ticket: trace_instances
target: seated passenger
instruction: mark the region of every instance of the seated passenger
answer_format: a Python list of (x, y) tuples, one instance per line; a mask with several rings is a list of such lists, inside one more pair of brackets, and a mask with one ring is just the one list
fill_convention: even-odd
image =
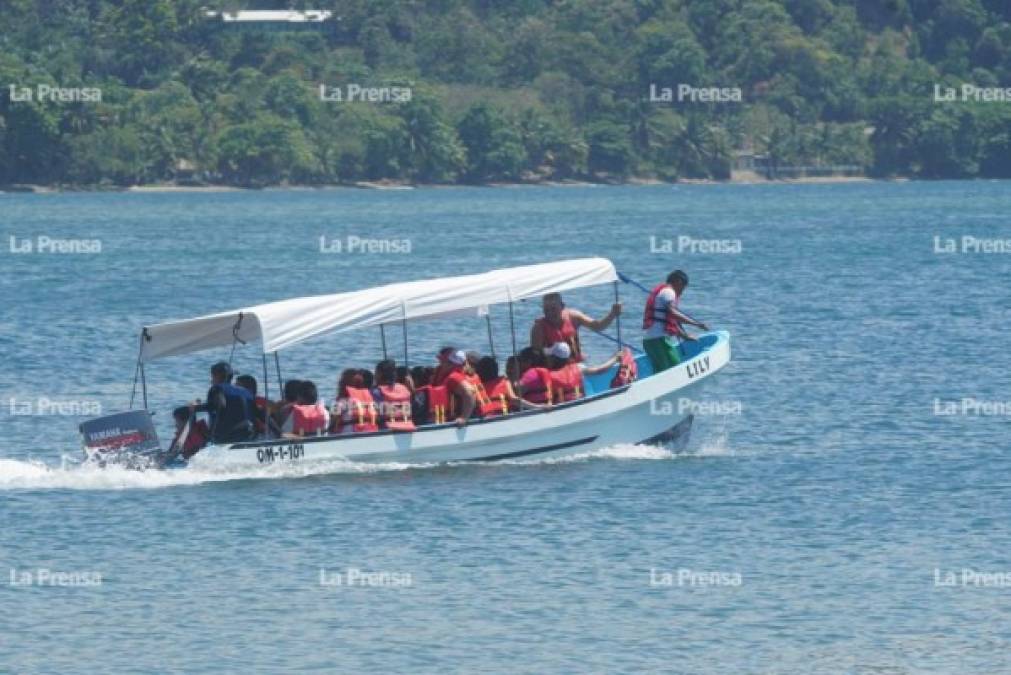
[(517, 385), (520, 378), (520, 373), (518, 360), (515, 355), (510, 355), (507, 359), (505, 367), (505, 375), (515, 387)]
[(286, 424), (287, 420), (290, 415), (292, 406), (298, 402), (299, 394), (303, 383), (299, 380), (293, 379), (285, 382), (283, 386), (283, 399), (273, 404), (272, 422), (274, 428), (279, 430)]
[(208, 391), (206, 403), (194, 402), (190, 405), (191, 412), (208, 412), (211, 441), (215, 443), (233, 443), (251, 439), (254, 435), (253, 414), (253, 397), (247, 390), (232, 384), (233, 371), (227, 362), (218, 362), (212, 366), (210, 371), (212, 384)]
[(433, 369), (420, 366), (416, 366), (411, 371), (411, 379), (414, 386), (414, 392), (412, 396), (412, 418), (416, 425), (423, 425), (431, 423), (431, 417), (429, 409), (429, 401), (432, 388), (430, 382)]
[(540, 351), (529, 346), (520, 351), (517, 357), (517, 364), (520, 375), (518, 382), (518, 393), (526, 401), (537, 404), (552, 404), (552, 383), (550, 372), (545, 366), (544, 359)]
[(323, 435), (330, 427), (330, 415), (325, 405), (319, 398), (316, 385), (310, 381), (302, 381), (298, 397), (298, 402), (291, 406), (291, 412), (282, 428), (282, 436), (287, 437), (297, 437)]
[(444, 346), (437, 354), (437, 364), (434, 370), (431, 382), (431, 386), (443, 386), (446, 378), (457, 366), (449, 361), (449, 357), (457, 352), (456, 348), (452, 346)]
[(394, 360), (384, 360), (377, 364), (376, 372), (377, 378), (377, 389), (381, 397), (380, 406), (384, 427), (388, 429), (400, 431), (412, 431), (417, 430), (412, 418), (412, 395), (410, 390), (403, 384), (396, 382), (396, 375), (397, 369)]
[(620, 351), (604, 362), (595, 366), (587, 366), (573, 361), (571, 350), (566, 342), (561, 342), (551, 345), (547, 350), (547, 361), (552, 383), (552, 399), (557, 402), (564, 402), (582, 398), (585, 394), (583, 375), (594, 375), (608, 370), (617, 363), (621, 355)]
[(269, 403), (264, 397), (257, 396), (257, 390), (258, 386), (257, 381), (254, 376), (247, 374), (236, 376), (235, 381), (236, 385), (245, 389), (252, 394), (254, 402), (254, 424), (256, 432), (259, 436), (265, 434), (267, 426)]
[(610, 383), (610, 387), (615, 388), (630, 384), (637, 379), (638, 375), (636, 360), (628, 348), (623, 348), (620, 352), (619, 367), (616, 372)]
[(378, 431), (378, 411), (370, 392), (365, 388), (361, 371), (357, 369), (346, 369), (342, 374), (338, 384), (337, 397), (333, 406), (331, 432), (339, 434), (345, 434)]
[(362, 380), (362, 388), (372, 391), (374, 388), (374, 376), (373, 372), (366, 369), (360, 369), (358, 372), (360, 373)]
[[(183, 459), (188, 459), (194, 455), (206, 445), (210, 434), (206, 422), (195, 417), (187, 406), (182, 406), (175, 409), (173, 413), (175, 425), (175, 434), (169, 450), (179, 450)], [(192, 419), (193, 421), (187, 430), (187, 423)], [(180, 438), (185, 430), (185, 438)], [(178, 448), (180, 441), (182, 446)]]
[(471, 373), (465, 371), (466, 355), (462, 350), (457, 350), (447, 356), (445, 362), (449, 369), (443, 381), (444, 385), (449, 396), (450, 415), (455, 417), (455, 423), (461, 427), (466, 425), (468, 419), (476, 410), (478, 393), (472, 381)]
[(579, 364), (572, 360), (572, 351), (567, 342), (558, 342), (546, 348), (547, 365), (550, 372), (552, 384), (552, 399), (559, 403), (578, 399), (583, 396), (583, 379)]
[(414, 394), (415, 388), (413, 377), (409, 368), (405, 366), (396, 366), (396, 382), (405, 386)]
[(476, 373), (480, 379), (486, 399), (479, 404), (479, 410), (482, 417), (489, 417), (506, 414), (511, 410), (518, 410), (522, 408), (541, 408), (539, 405), (528, 403), (517, 397), (508, 378), (499, 375), (498, 363), (494, 357), (486, 356), (480, 359), (477, 364)]

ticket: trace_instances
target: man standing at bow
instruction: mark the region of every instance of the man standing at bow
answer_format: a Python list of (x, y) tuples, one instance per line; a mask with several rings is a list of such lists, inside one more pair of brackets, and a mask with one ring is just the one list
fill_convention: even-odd
[(646, 304), (643, 322), (644, 335), (643, 346), (652, 364), (654, 374), (678, 365), (680, 361), (676, 339), (682, 339), (692, 341), (698, 339), (684, 331), (682, 324), (694, 325), (704, 331), (708, 330), (708, 326), (681, 313), (678, 309), (678, 304), (688, 284), (688, 276), (682, 270), (677, 270), (668, 275), (666, 281), (658, 285), (651, 291)]

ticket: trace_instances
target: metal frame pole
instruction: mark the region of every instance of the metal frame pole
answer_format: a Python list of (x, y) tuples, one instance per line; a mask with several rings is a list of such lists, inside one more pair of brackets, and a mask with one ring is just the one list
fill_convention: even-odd
[[(616, 325), (617, 337), (619, 345), (623, 345), (621, 332), (621, 314), (619, 313), (616, 318)], [(619, 286), (617, 281), (614, 281), (614, 295), (616, 304), (620, 302)]]
[(490, 352), (492, 357), (495, 358), (495, 347), (494, 345), (492, 327), (490, 317), (490, 311), (486, 316), (486, 321)]

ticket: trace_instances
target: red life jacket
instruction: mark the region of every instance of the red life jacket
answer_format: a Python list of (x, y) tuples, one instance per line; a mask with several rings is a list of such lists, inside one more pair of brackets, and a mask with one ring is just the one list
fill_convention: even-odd
[(263, 419), (261, 419), (256, 415), (253, 416), (255, 429), (257, 433), (265, 433), (266, 427), (264, 420), (266, 420), (268, 415), (268, 402), (266, 398), (257, 395), (254, 400), (254, 404), (258, 410), (262, 411), (263, 415)]
[(569, 317), (568, 312), (563, 310), (561, 327), (556, 327), (542, 317), (535, 320), (535, 325), (542, 335), (542, 344), (545, 348), (558, 342), (566, 342), (571, 350), (571, 358), (578, 362), (583, 361), (577, 329)]
[(446, 422), (451, 413), (451, 398), (447, 388), (441, 385), (437, 386), (427, 385), (419, 389), (427, 391), (428, 395), (428, 407), (431, 424), (441, 424)]
[(411, 391), (402, 384), (396, 383), (392, 385), (380, 385), (379, 389), (382, 394), (382, 404), (385, 426), (386, 428), (401, 431), (415, 431), (416, 427), (412, 420), (411, 399)]
[(299, 436), (319, 435), (327, 430), (329, 420), (325, 408), (319, 404), (306, 405), (300, 404), (294, 404), (291, 409), (292, 433)]
[[(201, 419), (191, 422), (189, 430), (183, 445), (182, 454), (183, 458), (187, 459), (193, 456), (206, 445), (210, 434), (209, 429), (205, 421)], [(175, 442), (174, 443), (178, 441), (178, 435)]]
[(345, 387), (348, 396), (345, 400), (346, 405), (338, 418), (336, 428), (337, 433), (356, 433), (377, 431), (379, 415), (373, 398), (370, 391), (363, 388)]
[[(677, 320), (675, 314), (665, 309), (657, 309), (656, 304), (656, 298), (663, 290), (669, 287), (667, 283), (660, 283), (651, 292), (647, 300), (644, 312), (643, 329), (649, 329), (656, 321), (663, 321), (665, 332), (670, 335), (681, 335), (683, 332), (680, 324)], [(673, 305), (676, 309), (680, 298), (675, 294)]]
[(440, 386), (444, 384), (446, 379), (450, 373), (454, 372), (459, 367), (452, 364), (447, 361), (439, 364), (436, 368), (432, 376), (431, 383), (432, 386)]
[(629, 349), (626, 348), (622, 350), (617, 372), (610, 382), (610, 387), (615, 388), (629, 384), (637, 379), (637, 365)]
[(574, 400), (583, 396), (583, 381), (582, 374), (577, 364), (573, 363), (569, 363), (561, 368), (550, 372), (550, 376), (552, 381), (553, 395), (555, 401), (562, 402)]
[(532, 370), (538, 374), (539, 383), (533, 388), (525, 387), (523, 398), (531, 403), (544, 404), (553, 402), (551, 371), (546, 368), (540, 367), (533, 367), (529, 370)]
[(482, 417), (487, 417), (508, 414), (511, 388), (508, 378), (500, 376), (494, 380), (482, 383), (482, 388), (487, 398), (487, 402), (480, 405), (479, 411)]

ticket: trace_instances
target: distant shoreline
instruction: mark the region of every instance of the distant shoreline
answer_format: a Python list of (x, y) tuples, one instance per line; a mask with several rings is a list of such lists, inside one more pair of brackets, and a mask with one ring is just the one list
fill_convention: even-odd
[(0, 185), (0, 193), (27, 193), (40, 194), (74, 192), (116, 192), (150, 194), (157, 193), (212, 193), (253, 192), (277, 190), (300, 190), (311, 191), (337, 189), (403, 190), (460, 187), (486, 187), (505, 188), (528, 187), (559, 187), (687, 185), (766, 184), (831, 184), (885, 182), (901, 182), (915, 180), (906, 177), (884, 178), (873, 178), (865, 176), (819, 176), (773, 179), (750, 173), (725, 180), (703, 179), (685, 179), (673, 181), (642, 177), (631, 177), (626, 179), (593, 181), (579, 180), (492, 182), (478, 184), (462, 183), (435, 184), (388, 180), (316, 185), (286, 184), (258, 187), (242, 187), (218, 184), (194, 185), (183, 185), (171, 183), (147, 184), (122, 187), (116, 186), (77, 186), (22, 184)]

